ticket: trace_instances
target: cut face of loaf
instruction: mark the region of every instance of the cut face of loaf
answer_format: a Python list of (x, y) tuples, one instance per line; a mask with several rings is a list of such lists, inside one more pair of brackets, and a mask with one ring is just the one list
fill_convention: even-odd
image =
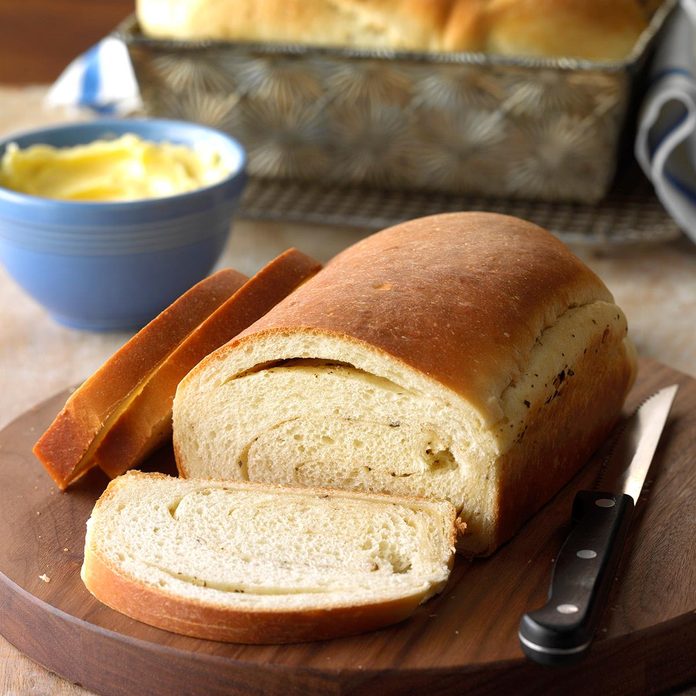
[(88, 524), (82, 577), (88, 589), (102, 602), (123, 613), (151, 625), (197, 637), (238, 642), (269, 643), (320, 639), (369, 630), (404, 619), (423, 601), (444, 587), (453, 558), (455, 509), (449, 504), (320, 490), (286, 489), (231, 482), (176, 479), (157, 474), (128, 473), (112, 482), (95, 507)]
[(364, 490), (450, 500), (467, 526), (457, 544), (464, 553), (488, 554), (511, 535), (574, 474), (606, 436), (618, 416), (636, 366), (626, 340), (626, 319), (600, 280), (552, 236), (534, 225), (504, 216), (485, 214), (451, 214), (416, 220), (369, 237), (337, 257), (324, 270), (240, 336), (202, 362), (180, 385), (174, 404), (174, 442), (180, 474), (189, 477), (211, 477)]

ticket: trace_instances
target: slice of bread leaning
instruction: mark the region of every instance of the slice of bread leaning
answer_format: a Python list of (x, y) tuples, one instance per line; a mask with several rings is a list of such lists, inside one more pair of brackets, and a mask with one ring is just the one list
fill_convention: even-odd
[(231, 339), (270, 310), (273, 306), (320, 269), (320, 263), (295, 249), (289, 249), (262, 268), (197, 327), (144, 382), (129, 400), (126, 408), (120, 410), (111, 420), (94, 453), (94, 462), (109, 476), (113, 478), (136, 466), (171, 436), (172, 403), (177, 385), (184, 376), (205, 356)]
[(197, 326), (246, 282), (247, 277), (231, 269), (224, 269), (199, 282), (164, 310), (129, 340), (71, 395), (64, 407), (34, 446), (33, 451), (57, 485), (63, 490), (93, 466), (92, 456), (99, 438), (111, 417), (138, 387)]
[(180, 473), (184, 477), (247, 480), (286, 485), (321, 486), (450, 500), (467, 526), (457, 545), (466, 554), (488, 554), (508, 539), (578, 471), (615, 425), (635, 373), (635, 358), (627, 336), (626, 318), (601, 280), (548, 231), (513, 217), (482, 213), (453, 213), (412, 220), (366, 238), (338, 255), (318, 274), (235, 339), (203, 360), (179, 385), (174, 404), (174, 446)]
[(98, 464), (111, 478), (137, 465), (170, 436), (172, 400), (179, 380), (203, 357), (226, 342), (263, 315), (276, 303), (319, 270), (319, 262), (291, 248), (273, 260), (250, 279), (231, 269), (222, 270), (193, 287), (133, 337), (92, 376), (71, 395), (63, 409), (34, 446), (34, 452), (59, 487), (63, 489)]
[(445, 586), (453, 562), (455, 510), (450, 503), (328, 490), (273, 487), (248, 483), (181, 479), (132, 471), (112, 481), (98, 501), (88, 522), (82, 578), (87, 588), (99, 601), (137, 620), (167, 630), (201, 638), (244, 643), (282, 643), (323, 639), (369, 631), (405, 619), (423, 602)]

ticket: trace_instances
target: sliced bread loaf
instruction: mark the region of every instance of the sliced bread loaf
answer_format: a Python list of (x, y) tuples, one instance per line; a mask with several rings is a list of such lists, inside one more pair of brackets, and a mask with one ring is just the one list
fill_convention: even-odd
[(627, 320), (600, 279), (551, 234), (532, 224), (508, 216), (480, 213), (455, 213), (414, 220), (370, 236), (337, 256), (317, 275), (226, 346), (207, 357), (180, 383), (174, 403), (174, 445), (181, 476), (261, 481), (287, 485), (320, 486), (446, 499), (453, 503), (467, 526), (457, 545), (465, 553), (488, 554), (507, 539), (575, 473), (607, 435), (619, 415), (635, 372), (635, 358), (627, 338)]
[(88, 522), (82, 578), (88, 589), (98, 599), (114, 609), (153, 626), (196, 637), (244, 643), (279, 643), (323, 639), (375, 629), (407, 618), (420, 604), (445, 586), (453, 559), (455, 509), (448, 503), (316, 489), (279, 488), (247, 483), (181, 479), (132, 471), (112, 481), (94, 509)]
[(319, 270), (321, 266), (317, 261), (295, 249), (289, 249), (262, 268), (186, 337), (177, 347), (148, 377), (109, 422), (93, 456), (96, 464), (112, 478), (139, 464), (152, 452), (171, 436), (172, 401), (179, 381), (205, 356), (231, 339), (270, 310), (273, 306)]

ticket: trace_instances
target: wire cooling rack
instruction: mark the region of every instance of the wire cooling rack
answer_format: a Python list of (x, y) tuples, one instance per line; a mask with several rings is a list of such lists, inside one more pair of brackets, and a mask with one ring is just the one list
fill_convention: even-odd
[(529, 201), (406, 191), (383, 191), (370, 189), (326, 187), (295, 181), (251, 179), (243, 198), (239, 218), (330, 225), (376, 230), (413, 218), (444, 212), (467, 210), (484, 210), (512, 215), (532, 221), (551, 231), (568, 244), (589, 247), (603, 248), (670, 241), (680, 236), (681, 231), (659, 202), (647, 180), (633, 175), (620, 182), (602, 202), (591, 205), (576, 203)]

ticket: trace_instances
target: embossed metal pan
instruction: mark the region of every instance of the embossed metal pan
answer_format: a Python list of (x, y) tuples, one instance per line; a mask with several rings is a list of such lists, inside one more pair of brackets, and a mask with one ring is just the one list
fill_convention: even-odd
[(127, 44), (146, 110), (149, 115), (198, 121), (221, 128), (236, 136), (248, 149), (251, 176), (397, 189), (424, 190), (547, 200), (595, 202), (607, 193), (616, 170), (621, 138), (638, 79), (663, 24), (677, 0), (665, 0), (626, 61), (602, 63), (581, 60), (515, 58), (469, 53), (442, 54), (217, 41), (175, 41), (151, 39), (141, 34), (134, 18), (127, 19), (115, 33)]

